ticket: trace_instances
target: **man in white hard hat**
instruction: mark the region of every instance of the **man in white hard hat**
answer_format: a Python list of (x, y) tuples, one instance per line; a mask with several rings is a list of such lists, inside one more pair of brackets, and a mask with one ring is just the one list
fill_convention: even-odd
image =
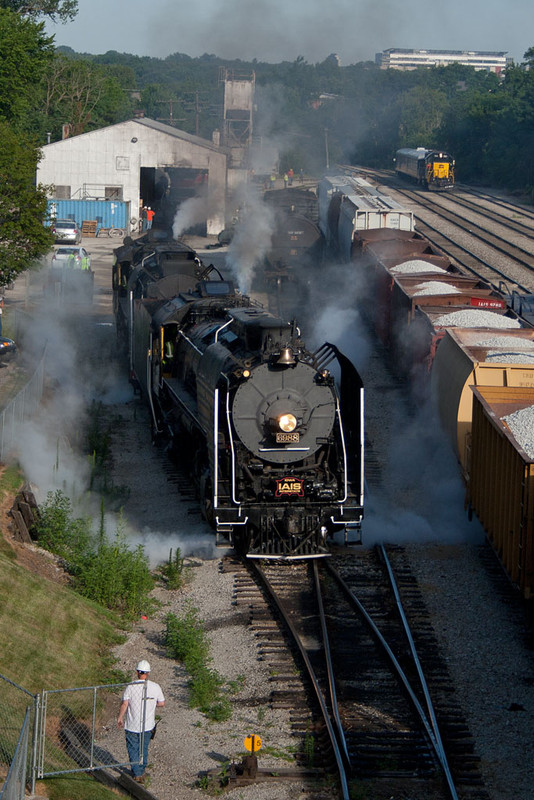
[(140, 660), (136, 666), (137, 680), (127, 686), (123, 694), (117, 722), (119, 728), (124, 727), (125, 731), (128, 754), (135, 782), (144, 783), (144, 775), (148, 760), (148, 748), (155, 725), (155, 709), (165, 705), (165, 700), (161, 687), (149, 679), (150, 665), (147, 660)]

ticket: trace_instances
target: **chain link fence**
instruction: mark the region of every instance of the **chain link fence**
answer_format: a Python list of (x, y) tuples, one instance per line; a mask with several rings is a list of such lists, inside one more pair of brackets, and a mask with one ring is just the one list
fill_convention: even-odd
[(45, 349), (30, 379), (14, 398), (0, 413), (0, 461), (4, 462), (15, 441), (18, 429), (21, 424), (34, 414), (41, 400), (43, 393), (46, 348)]
[(28, 747), (30, 727), (31, 712), (31, 708), (28, 706), (18, 742), (3, 786), (0, 790), (0, 800), (24, 800), (25, 796), (26, 779), (28, 762)]
[(43, 692), (38, 735), (37, 774), (39, 778), (83, 770), (88, 771), (109, 767), (127, 767), (129, 763), (126, 752), (124, 732), (117, 729), (116, 721), (123, 691), (127, 683)]
[(35, 752), (29, 748), (29, 743), (35, 741), (35, 728), (37, 719), (38, 697), (29, 692), (4, 676), (0, 674), (0, 778), (3, 782), (3, 786), (0, 790), (0, 799), (5, 800), (24, 800), (26, 777), (31, 774)]
[[(26, 784), (30, 784), (33, 795), (36, 780), (71, 773), (109, 768), (130, 768), (126, 747), (124, 730), (117, 728), (117, 716), (126, 684), (118, 684), (45, 691), (35, 696), (0, 674), (0, 800), (24, 800)], [(140, 718), (144, 721), (148, 715), (146, 690), (140, 697)], [(152, 735), (149, 731), (141, 736), (139, 747), (141, 762), (145, 736)]]

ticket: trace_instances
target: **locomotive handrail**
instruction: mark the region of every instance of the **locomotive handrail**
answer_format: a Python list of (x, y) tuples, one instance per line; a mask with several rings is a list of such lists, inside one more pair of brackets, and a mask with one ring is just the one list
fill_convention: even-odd
[(344, 483), (344, 496), (337, 502), (341, 504), (346, 502), (348, 495), (348, 464), (344, 432), (339, 403), (339, 398), (336, 391), (336, 413), (338, 417), (338, 421), (340, 432), (343, 455)]
[(231, 318), (228, 320), (215, 331), (214, 342), (216, 343), (218, 340), (219, 333), (222, 331), (231, 324), (232, 320)]
[[(228, 429), (231, 454), (231, 481), (232, 501), (239, 507), (239, 516), (241, 513), (241, 505), (236, 496), (236, 490), (235, 486), (236, 480), (235, 457), (235, 450), (232, 431), (231, 422), (229, 402), (230, 402), (230, 382), (228, 376), (224, 374), (224, 377), (227, 383), (226, 402), (226, 418)], [(218, 402), (218, 388), (215, 391)], [(215, 434), (218, 440), (217, 430)], [(216, 413), (218, 421), (218, 410)]]
[(203, 351), (199, 349), (187, 335), (180, 329), (181, 330), (178, 330), (179, 335), (183, 337), (186, 342), (198, 353), (199, 353), (201, 356)]
[(151, 367), (153, 347), (153, 336), (151, 331), (150, 336), (150, 346), (147, 351), (146, 370), (147, 394), (154, 424), (154, 430), (156, 434), (162, 433), (159, 427), (152, 396), (152, 374)]

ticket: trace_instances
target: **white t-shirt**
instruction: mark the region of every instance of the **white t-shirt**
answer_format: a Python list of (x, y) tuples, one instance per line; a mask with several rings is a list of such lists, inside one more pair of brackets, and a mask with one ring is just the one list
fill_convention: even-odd
[(128, 685), (123, 694), (122, 701), (128, 700), (128, 705), (125, 720), (124, 728), (129, 731), (140, 733), (144, 728), (144, 731), (151, 731), (155, 725), (155, 712), (157, 702), (164, 702), (165, 699), (161, 687), (156, 683), (148, 679), (136, 681)]

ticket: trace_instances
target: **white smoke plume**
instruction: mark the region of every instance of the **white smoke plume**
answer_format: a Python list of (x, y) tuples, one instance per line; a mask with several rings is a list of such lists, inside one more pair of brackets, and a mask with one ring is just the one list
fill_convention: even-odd
[(208, 215), (208, 205), (206, 197), (194, 197), (186, 200), (179, 205), (178, 209), (173, 222), (173, 237), (177, 239), (192, 227), (199, 224), (205, 223)]
[(273, 210), (264, 204), (261, 198), (249, 191), (248, 196), (243, 198), (235, 228), (235, 233), (228, 248), (227, 263), (233, 274), (236, 284), (241, 292), (246, 293), (250, 292), (254, 281), (255, 273), (271, 246), (275, 223)]
[(344, 263), (331, 262), (325, 264), (316, 272), (309, 275), (309, 300), (307, 309), (303, 309), (304, 317), (303, 322), (305, 329), (311, 331), (306, 336), (307, 343), (316, 347), (327, 341), (337, 346), (354, 364), (360, 372), (367, 363), (370, 346), (358, 307), (358, 302), (361, 295), (360, 282), (356, 277), (353, 265)]
[(100, 493), (90, 490), (93, 463), (85, 442), (92, 403), (107, 407), (101, 412), (104, 436), (110, 423), (116, 433), (110, 446), (121, 449), (120, 457), (115, 453), (110, 485), (127, 490), (125, 496), (118, 494), (120, 503), (127, 499), (124, 515), (117, 514), (117, 501), (105, 495), (105, 532), (110, 541), (120, 529), (130, 547), (142, 544), (153, 568), (169, 557), (170, 548), (175, 554), (178, 547), (183, 556), (216, 557), (214, 537), (198, 513), (189, 514), (190, 501), (184, 501), (177, 487), (170, 483), (161, 463), (167, 458), (152, 447), (148, 412), (140, 399), (134, 397), (125, 365), (115, 357), (116, 341), (114, 326), (109, 323), (98, 324), (85, 306), (60, 303), (58, 297), (41, 297), (36, 289), (40, 307), (24, 317), (19, 330), (20, 359), (25, 358), (30, 364), (39, 363), (45, 349), (45, 393), (38, 410), (33, 417), (17, 426), (14, 447), (10, 456), (19, 463), (36, 496), (37, 503), (44, 503), (49, 492), (61, 491), (71, 502), (74, 516), (92, 517), (95, 532), (100, 524)]
[(411, 417), (407, 406), (395, 407), (392, 393), (384, 401), (376, 390), (367, 398), (386, 405), (385, 414), (378, 417), (388, 439), (387, 457), (382, 463), (382, 486), (374, 489), (367, 499), (363, 538), (368, 546), (377, 542), (410, 543), (442, 543), (455, 544), (467, 542), (481, 544), (484, 540), (484, 531), (476, 518), (469, 522), (464, 509), (465, 489), (458, 464), (432, 407), (426, 404)]

